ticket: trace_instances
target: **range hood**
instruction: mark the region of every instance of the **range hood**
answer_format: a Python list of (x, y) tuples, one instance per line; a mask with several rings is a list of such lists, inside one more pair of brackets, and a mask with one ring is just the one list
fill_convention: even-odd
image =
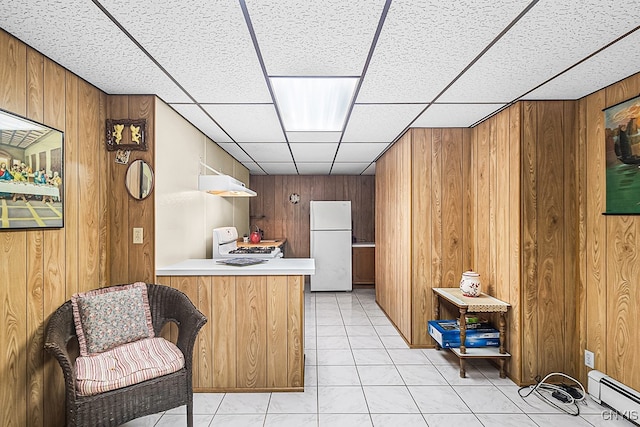
[(250, 189), (246, 188), (244, 183), (228, 175), (199, 175), (198, 189), (212, 194), (224, 197), (250, 197), (257, 196), (256, 192)]
[(256, 192), (246, 187), (244, 183), (228, 175), (223, 174), (205, 164), (200, 162), (201, 165), (215, 173), (215, 175), (199, 175), (198, 186), (198, 190), (208, 192), (208, 193), (224, 197), (252, 197), (257, 196)]

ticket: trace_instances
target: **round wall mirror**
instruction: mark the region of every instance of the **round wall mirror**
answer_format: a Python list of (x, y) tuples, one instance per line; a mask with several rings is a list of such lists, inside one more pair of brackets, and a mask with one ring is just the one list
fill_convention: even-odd
[(150, 166), (142, 160), (137, 160), (132, 162), (128, 169), (126, 176), (126, 186), (129, 193), (132, 197), (138, 200), (142, 200), (149, 196), (153, 188), (153, 172)]

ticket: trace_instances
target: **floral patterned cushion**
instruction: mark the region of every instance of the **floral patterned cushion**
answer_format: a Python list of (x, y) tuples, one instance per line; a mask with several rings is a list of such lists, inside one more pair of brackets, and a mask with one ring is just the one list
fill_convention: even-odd
[(91, 356), (113, 348), (122, 344), (128, 343), (145, 338), (153, 338), (154, 334), (147, 294), (147, 285), (141, 281), (130, 285), (124, 285), (98, 289), (83, 293), (75, 294), (71, 298), (76, 332), (81, 356)]

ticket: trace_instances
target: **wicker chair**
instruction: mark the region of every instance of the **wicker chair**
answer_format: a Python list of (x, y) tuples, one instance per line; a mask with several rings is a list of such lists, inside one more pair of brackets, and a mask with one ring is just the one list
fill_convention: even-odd
[(185, 367), (176, 372), (122, 388), (90, 396), (81, 396), (76, 393), (75, 357), (68, 350), (69, 341), (76, 336), (71, 301), (67, 301), (52, 314), (46, 329), (45, 348), (56, 357), (63, 371), (65, 382), (66, 408), (66, 426), (116, 426), (139, 417), (163, 411), (187, 404), (187, 426), (193, 426), (193, 404), (192, 371), (193, 348), (198, 331), (207, 321), (206, 317), (197, 310), (185, 294), (167, 286), (148, 284), (147, 288), (154, 332), (158, 336), (162, 328), (168, 322), (174, 322), (179, 328), (178, 340), (176, 344), (185, 357)]

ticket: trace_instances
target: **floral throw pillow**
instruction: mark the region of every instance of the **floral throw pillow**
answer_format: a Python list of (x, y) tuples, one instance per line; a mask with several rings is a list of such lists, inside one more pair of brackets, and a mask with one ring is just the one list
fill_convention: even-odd
[(98, 289), (83, 293), (75, 294), (71, 297), (75, 327), (78, 339), (80, 353), (83, 357), (97, 354), (123, 344), (146, 338), (153, 338), (154, 334), (148, 300), (146, 283), (137, 282), (130, 285), (124, 285)]

